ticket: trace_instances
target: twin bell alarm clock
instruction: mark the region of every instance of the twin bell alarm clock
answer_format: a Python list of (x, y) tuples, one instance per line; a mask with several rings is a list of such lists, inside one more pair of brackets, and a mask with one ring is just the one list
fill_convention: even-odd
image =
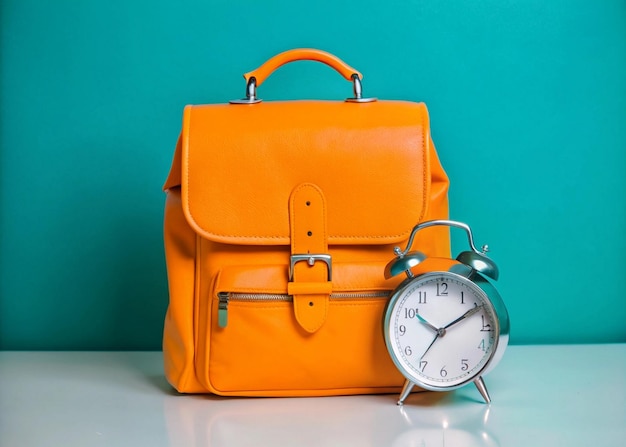
[[(509, 333), (509, 316), (501, 297), (490, 281), (498, 279), (498, 267), (486, 254), (487, 246), (479, 250), (475, 247), (472, 232), (469, 226), (460, 222), (448, 220), (432, 220), (415, 226), (408, 240), (406, 249), (395, 248), (395, 258), (385, 267), (385, 278), (391, 278), (403, 274), (407, 276), (393, 292), (385, 310), (383, 324), (386, 345), (393, 361), (406, 380), (397, 404), (401, 406), (415, 386), (434, 391), (450, 391), (471, 383), (475, 384), (486, 403), (492, 402), (482, 377), (499, 363), (508, 343)], [(461, 252), (453, 261), (436, 263), (435, 269), (415, 269), (424, 272), (416, 274), (413, 269), (427, 260), (427, 256), (418, 251), (409, 251), (417, 232), (428, 227), (441, 225), (463, 229), (467, 233), (470, 250)]]

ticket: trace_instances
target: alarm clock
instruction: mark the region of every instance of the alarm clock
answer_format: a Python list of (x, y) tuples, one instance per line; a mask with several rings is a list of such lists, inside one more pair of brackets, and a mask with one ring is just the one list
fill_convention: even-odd
[[(498, 279), (499, 271), (497, 266), (486, 254), (488, 247), (476, 248), (470, 227), (464, 223), (450, 220), (433, 220), (417, 224), (411, 233), (404, 251), (395, 246), (395, 258), (387, 264), (384, 274), (387, 279), (402, 274), (407, 276), (393, 292), (385, 310), (383, 323), (385, 343), (393, 361), (406, 380), (397, 403), (401, 406), (415, 386), (434, 391), (450, 391), (473, 382), (488, 405), (491, 401), (483, 376), (497, 365), (504, 352), (508, 343), (510, 325), (508, 313), (501, 297), (491, 282)], [(445, 226), (463, 229), (467, 234), (470, 250), (461, 252), (455, 259), (430, 258), (418, 251), (409, 251), (417, 232), (431, 226)], [(436, 268), (428, 269), (428, 261)]]

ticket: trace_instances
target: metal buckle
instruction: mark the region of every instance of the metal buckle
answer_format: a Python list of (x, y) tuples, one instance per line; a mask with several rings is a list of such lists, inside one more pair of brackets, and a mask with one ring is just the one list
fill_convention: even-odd
[(289, 272), (289, 282), (293, 281), (295, 263), (306, 261), (309, 266), (313, 266), (317, 260), (323, 262), (327, 265), (328, 271), (328, 281), (332, 281), (332, 259), (331, 255), (325, 254), (295, 254), (291, 256)]

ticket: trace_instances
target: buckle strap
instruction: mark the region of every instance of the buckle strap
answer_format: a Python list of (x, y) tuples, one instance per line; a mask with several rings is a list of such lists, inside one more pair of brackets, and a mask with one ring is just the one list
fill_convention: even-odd
[(332, 284), (332, 272), (331, 257), (328, 253), (326, 223), (326, 202), (322, 191), (318, 186), (308, 183), (299, 184), (292, 192), (289, 202), (291, 249), (289, 280), (289, 293), (293, 295), (293, 300), (295, 317), (300, 326), (307, 332), (313, 333), (323, 326), (327, 315)]
[(288, 282), (288, 294), (292, 296), (297, 295), (299, 296), (304, 295), (330, 295), (332, 292), (332, 282), (317, 283), (319, 282)]

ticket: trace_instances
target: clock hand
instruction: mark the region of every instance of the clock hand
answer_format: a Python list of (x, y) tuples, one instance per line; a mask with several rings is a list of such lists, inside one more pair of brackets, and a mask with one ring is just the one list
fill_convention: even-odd
[(434, 344), (437, 339), (441, 336), (445, 335), (445, 328), (438, 328), (433, 325), (425, 319), (418, 313), (416, 313), (416, 316), (420, 322), (424, 324), (431, 329), (436, 332), (436, 334), (434, 338), (426, 350), (422, 355), (420, 358), (420, 361), (425, 356)]
[(422, 355), (420, 358), (421, 361), (426, 355), (440, 335), (439, 330), (426, 350)]
[(440, 330), (426, 320), (418, 313), (417, 312), (416, 316), (421, 323), (423, 323), (434, 331), (437, 332)]
[(440, 329), (435, 329), (437, 333), (432, 341), (426, 350), (422, 355), (419, 360), (423, 359), (434, 344), (437, 339), (444, 336), (446, 332), (446, 328), (438, 328)]
[(454, 325), (471, 316), (477, 312), (482, 309), (483, 305), (481, 305), (473, 308), (469, 310), (462, 315), (461, 316), (445, 326), (444, 327), (443, 329), (447, 329)]

